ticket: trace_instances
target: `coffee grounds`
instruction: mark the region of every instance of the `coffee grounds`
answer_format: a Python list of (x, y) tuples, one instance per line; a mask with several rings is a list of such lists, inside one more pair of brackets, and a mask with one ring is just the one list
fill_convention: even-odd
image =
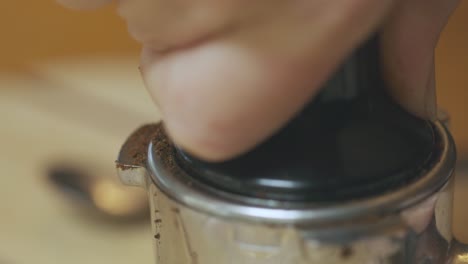
[(130, 169), (133, 167), (127, 165), (146, 167), (148, 155), (148, 146), (152, 139), (156, 137), (157, 134), (161, 134), (160, 130), (161, 130), (162, 125), (159, 123), (155, 124), (151, 124), (140, 127), (139, 129), (128, 138), (125, 144), (121, 149), (125, 149), (124, 157), (119, 157), (119, 161), (117, 163), (117, 167), (123, 170)]
[(174, 158), (174, 145), (168, 136), (166, 132), (162, 123), (158, 123), (152, 127), (153, 131), (153, 135), (152, 139), (153, 147), (154, 154), (161, 160), (163, 166), (169, 170), (174, 172), (178, 171), (178, 167)]

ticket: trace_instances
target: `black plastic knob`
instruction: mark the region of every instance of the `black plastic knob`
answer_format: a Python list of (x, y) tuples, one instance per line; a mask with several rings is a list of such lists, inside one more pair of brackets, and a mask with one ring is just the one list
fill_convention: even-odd
[(419, 177), (430, 162), (436, 139), (432, 124), (407, 113), (387, 93), (387, 88), (380, 70), (379, 37), (374, 36), (352, 54), (328, 82), (318, 95), (287, 126), (257, 148), (238, 158), (220, 163), (208, 163), (191, 156), (181, 150), (177, 150), (178, 164), (195, 179), (227, 192), (253, 197), (289, 201), (337, 201), (370, 196), (392, 190)]

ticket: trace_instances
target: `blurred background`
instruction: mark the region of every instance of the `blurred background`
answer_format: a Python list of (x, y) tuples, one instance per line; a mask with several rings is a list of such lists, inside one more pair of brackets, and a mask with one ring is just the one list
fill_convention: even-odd
[[(3, 171), (0, 186), (0, 264), (47, 263), (152, 263), (152, 247), (144, 193), (137, 189), (121, 187), (116, 179), (113, 162), (123, 141), (140, 124), (157, 121), (161, 117), (146, 94), (137, 69), (139, 46), (127, 34), (125, 25), (113, 12), (113, 7), (92, 11), (80, 12), (64, 9), (52, 1), (0, 1), (0, 167)], [(439, 103), (451, 116), (452, 128), (460, 153), (460, 167), (457, 178), (455, 229), (458, 236), (466, 240), (468, 233), (465, 229), (468, 218), (461, 201), (468, 200), (468, 177), (464, 177), (468, 150), (468, 87), (468, 1), (464, 1), (444, 32), (437, 51), (437, 79)]]

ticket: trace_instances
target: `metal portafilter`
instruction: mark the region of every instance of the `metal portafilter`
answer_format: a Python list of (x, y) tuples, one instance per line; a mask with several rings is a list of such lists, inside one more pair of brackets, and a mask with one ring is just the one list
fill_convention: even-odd
[(403, 110), (387, 93), (387, 88), (380, 69), (379, 38), (376, 34), (358, 48), (341, 66), (321, 91), (288, 125), (250, 152), (240, 157), (222, 163), (210, 163), (199, 160), (173, 145), (160, 124), (144, 126), (131, 135), (122, 148), (117, 163), (119, 177), (125, 184), (145, 187), (149, 195), (154, 236), (154, 244), (157, 264), (333, 264), (337, 263), (356, 264), (392, 263), (405, 264), (423, 264), (468, 263), (468, 258), (463, 258), (466, 247), (453, 239), (451, 229), (453, 182), (452, 172), (455, 165), (455, 147), (450, 134), (442, 122), (433, 122), (417, 118)]

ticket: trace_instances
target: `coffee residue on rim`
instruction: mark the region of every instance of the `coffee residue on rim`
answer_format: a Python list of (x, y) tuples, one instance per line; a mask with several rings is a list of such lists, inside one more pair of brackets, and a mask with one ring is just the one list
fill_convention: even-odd
[(153, 129), (153, 135), (152, 139), (153, 147), (154, 154), (158, 157), (166, 168), (171, 171), (177, 171), (178, 169), (173, 153), (174, 149), (174, 145), (168, 136), (166, 132), (162, 123), (157, 123), (159, 124), (154, 125), (152, 129)]
[(132, 169), (132, 166), (140, 166), (145, 167), (147, 163), (148, 157), (148, 147), (150, 142), (157, 137), (160, 138), (163, 134), (165, 137), (165, 132), (160, 132), (163, 130), (161, 123), (145, 125), (141, 127), (129, 137), (122, 148), (123, 152), (116, 163), (117, 168), (123, 170)]

